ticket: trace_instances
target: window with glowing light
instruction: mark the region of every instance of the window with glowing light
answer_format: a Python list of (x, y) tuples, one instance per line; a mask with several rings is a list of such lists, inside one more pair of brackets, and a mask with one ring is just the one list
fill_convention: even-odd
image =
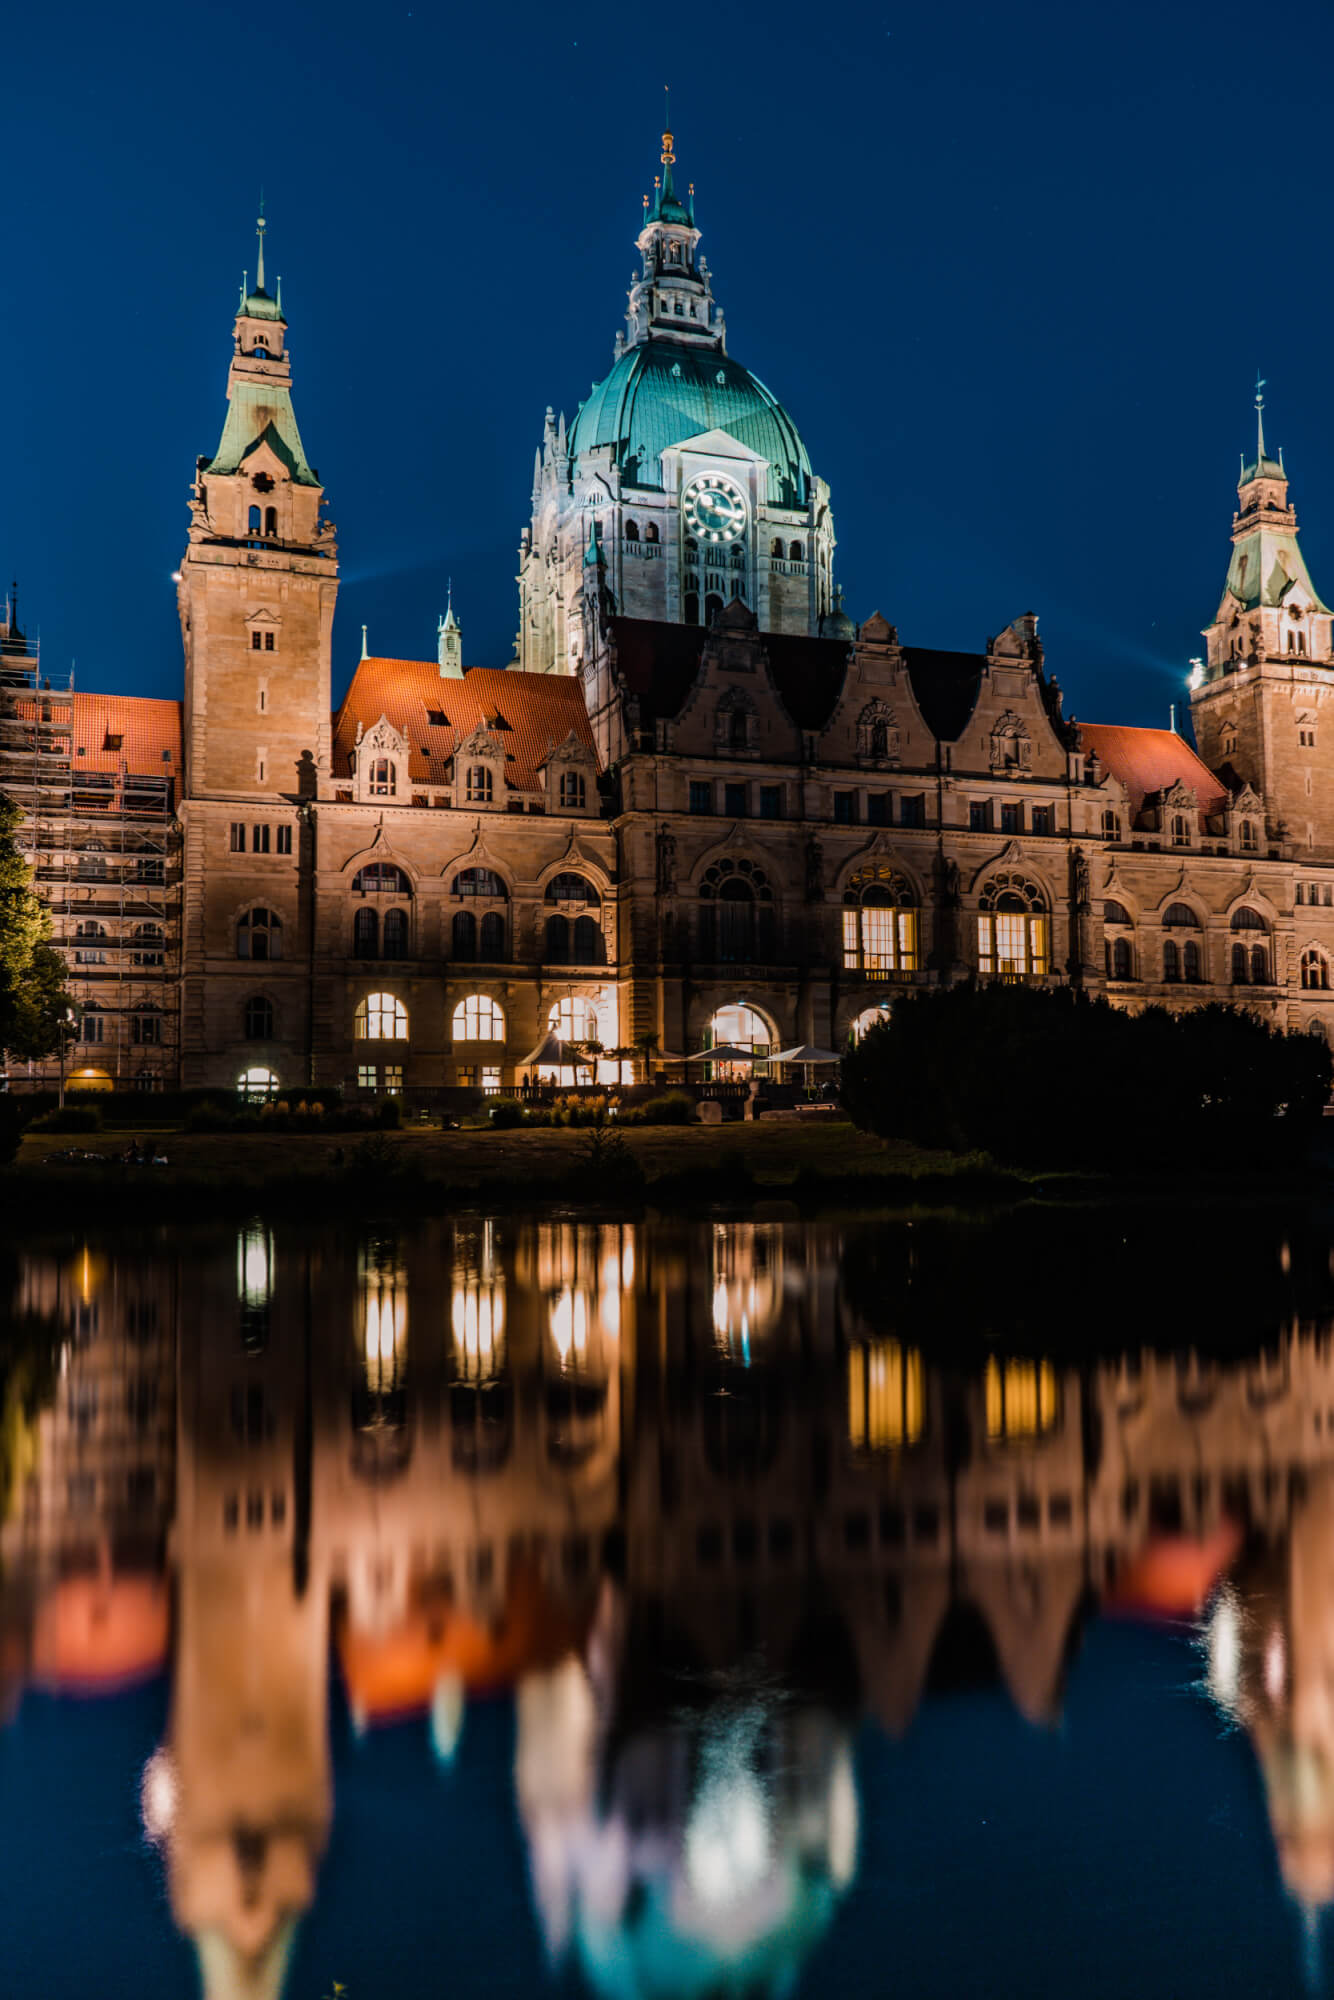
[(477, 994), (469, 996), (458, 1003), (453, 1012), (453, 1037), (455, 1041), (480, 1041), (499, 1042), (505, 1040), (505, 1022), (502, 1009), (490, 996)]
[(359, 1040), (408, 1039), (408, 1013), (402, 1002), (392, 994), (380, 992), (368, 995), (357, 1006), (354, 1017), (354, 1036)]
[(280, 1085), (277, 1073), (266, 1067), (255, 1066), (244, 1071), (238, 1079), (237, 1087), (238, 1093), (246, 1102), (260, 1103), (277, 1097)]
[(998, 875), (986, 883), (981, 893), (978, 926), (979, 970), (984, 974), (1009, 979), (1046, 975), (1050, 968), (1050, 925), (1044, 893), (1029, 881), (1014, 875)]
[(858, 870), (849, 880), (844, 892), (842, 917), (844, 969), (873, 978), (914, 973), (918, 968), (918, 925), (915, 895), (906, 881), (893, 870), (879, 863)]

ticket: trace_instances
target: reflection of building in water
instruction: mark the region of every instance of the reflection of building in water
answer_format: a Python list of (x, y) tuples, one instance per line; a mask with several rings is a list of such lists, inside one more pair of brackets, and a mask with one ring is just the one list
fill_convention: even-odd
[(172, 1273), (131, 1251), (102, 1252), (86, 1248), (23, 1257), (9, 1335), (19, 1358), (6, 1370), (5, 1451), (12, 1473), (6, 1511), (0, 1521), (0, 1694), (10, 1707), (29, 1678), (46, 1687), (91, 1692), (163, 1669), (169, 1636), (164, 1546), (174, 1498), (174, 1342), (176, 1303)]

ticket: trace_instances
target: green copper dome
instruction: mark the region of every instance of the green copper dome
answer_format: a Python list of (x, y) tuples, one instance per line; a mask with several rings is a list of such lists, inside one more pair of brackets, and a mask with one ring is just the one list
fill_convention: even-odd
[(568, 444), (572, 461), (596, 447), (611, 445), (626, 485), (647, 488), (662, 487), (661, 451), (709, 430), (721, 429), (769, 461), (768, 503), (800, 510), (808, 504), (811, 467), (805, 448), (788, 414), (763, 384), (739, 364), (715, 350), (700, 350), (671, 340), (651, 339), (629, 348), (578, 411)]

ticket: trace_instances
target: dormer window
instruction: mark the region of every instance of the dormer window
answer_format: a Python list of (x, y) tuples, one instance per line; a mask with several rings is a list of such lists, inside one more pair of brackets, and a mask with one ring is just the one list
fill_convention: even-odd
[(580, 773), (567, 771), (561, 774), (560, 783), (560, 805), (563, 810), (584, 810), (586, 803), (586, 785), (584, 776)]
[(491, 770), (485, 765), (468, 767), (466, 782), (466, 796), (469, 803), (491, 803), (493, 799), (493, 778)]
[(1176, 814), (1171, 817), (1171, 837), (1172, 845), (1180, 847), (1190, 845), (1190, 834), (1188, 818), (1182, 814)]
[(1240, 827), (1240, 845), (1243, 852), (1252, 852), (1256, 851), (1258, 843), (1255, 823), (1248, 819), (1242, 821)]
[(396, 766), (391, 758), (378, 758), (372, 761), (370, 776), (369, 789), (371, 796), (388, 797), (396, 796)]

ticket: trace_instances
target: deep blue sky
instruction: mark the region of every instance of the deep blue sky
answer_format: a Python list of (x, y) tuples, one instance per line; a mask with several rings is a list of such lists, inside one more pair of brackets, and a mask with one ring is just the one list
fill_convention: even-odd
[(1294, 0), (1277, 23), (1232, 0), (1119, 0), (1118, 6), (743, 3), (713, 10), (292, 0), (264, 7), (46, 2), (6, 16), (4, 312), (0, 575), (16, 575), (49, 671), (77, 658), (80, 685), (175, 694), (181, 669), (173, 587), (195, 454), (216, 448), (239, 271), (254, 264), (253, 219), (262, 182), (290, 326), (298, 416), (340, 530), (343, 581), (335, 638), (334, 693), (342, 691), (366, 619), (376, 652), (428, 656), (451, 572), (469, 660), (502, 665), (516, 624), (515, 557), (545, 405), (572, 409), (609, 365), (670, 79), (681, 176), (691, 180), (733, 352), (785, 400), (833, 491), (840, 576), (855, 618), (879, 606), (914, 644), (975, 648), (1021, 610), (1035, 608), (1069, 707), (1091, 720), (1163, 721), (1222, 588), (1239, 449), (1251, 439), (1250, 381), (1264, 369), (1270, 444), (1284, 446), (1316, 588), (1334, 592), (1334, 392), (1327, 360), (1330, 305), (1327, 75), (1334, 60), (1334, 13), (1325, 0)]

